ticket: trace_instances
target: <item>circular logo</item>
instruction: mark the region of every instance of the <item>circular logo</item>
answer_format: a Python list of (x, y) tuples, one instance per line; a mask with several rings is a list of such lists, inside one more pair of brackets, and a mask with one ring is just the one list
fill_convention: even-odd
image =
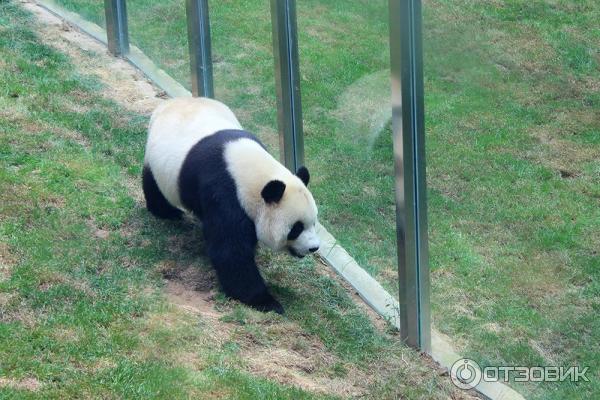
[(467, 358), (463, 358), (456, 361), (452, 366), (450, 372), (450, 376), (453, 383), (457, 387), (465, 390), (474, 388), (482, 380), (482, 373), (478, 364), (473, 360)]

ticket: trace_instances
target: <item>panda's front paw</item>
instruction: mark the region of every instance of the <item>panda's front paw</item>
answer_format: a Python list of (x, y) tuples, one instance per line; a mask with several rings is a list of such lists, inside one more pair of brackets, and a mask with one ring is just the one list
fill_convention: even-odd
[(253, 299), (247, 303), (249, 305), (259, 311), (266, 312), (274, 311), (279, 314), (284, 314), (284, 309), (280, 303), (269, 293), (265, 291), (265, 292), (257, 296)]

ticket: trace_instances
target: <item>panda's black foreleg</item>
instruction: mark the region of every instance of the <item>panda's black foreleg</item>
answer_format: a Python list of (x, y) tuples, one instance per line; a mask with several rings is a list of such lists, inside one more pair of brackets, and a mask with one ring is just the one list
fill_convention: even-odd
[(215, 221), (209, 217), (203, 220), (203, 225), (209, 256), (223, 290), (226, 295), (258, 310), (264, 312), (273, 311), (283, 315), (284, 310), (280, 303), (270, 294), (255, 262), (256, 235), (252, 221), (244, 221), (234, 226), (229, 226), (221, 221)]
[(282, 315), (284, 310), (280, 303), (270, 294), (254, 260), (254, 253), (241, 252), (237, 249), (232, 251), (229, 246), (210, 246), (209, 255), (217, 274), (219, 281), (224, 292), (227, 296), (240, 301), (243, 303), (263, 312), (274, 311)]
[(144, 166), (142, 178), (143, 184), (143, 190), (146, 202), (147, 209), (156, 217), (166, 219), (178, 219), (182, 217), (183, 212), (170, 204), (161, 192), (154, 178), (151, 170), (148, 166)]

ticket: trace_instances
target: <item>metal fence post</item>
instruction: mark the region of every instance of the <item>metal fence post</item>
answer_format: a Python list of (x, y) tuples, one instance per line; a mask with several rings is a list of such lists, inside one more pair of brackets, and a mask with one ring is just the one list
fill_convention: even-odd
[(428, 253), (425, 159), (424, 100), (423, 88), (422, 27), (421, 0), (389, 0), (391, 73), (393, 117), (392, 121), (395, 168), (397, 237), (399, 281), (400, 325), (401, 337), (410, 345), (429, 353), (431, 349), (430, 314), (430, 286)]
[(296, 9), (295, 0), (271, 0), (272, 36), (274, 53), (279, 135), (280, 141), (280, 157), (285, 166), (294, 172), (304, 163), (304, 145), (301, 104), (300, 81), (297, 36)]
[(188, 38), (188, 42), (190, 58), (191, 72), (192, 92), (193, 96), (214, 97), (213, 78), (212, 66), (210, 26), (209, 19), (208, 0), (186, 0), (186, 7)]
[(126, 6), (126, 0), (105, 0), (106, 27), (108, 48), (110, 53), (115, 56), (125, 56), (129, 51), (129, 41)]

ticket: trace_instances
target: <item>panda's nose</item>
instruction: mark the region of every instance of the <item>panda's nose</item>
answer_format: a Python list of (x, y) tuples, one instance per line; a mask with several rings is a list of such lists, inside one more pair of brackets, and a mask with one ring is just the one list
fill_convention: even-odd
[(312, 253), (316, 252), (319, 248), (318, 246), (316, 247), (309, 248), (309, 251)]

